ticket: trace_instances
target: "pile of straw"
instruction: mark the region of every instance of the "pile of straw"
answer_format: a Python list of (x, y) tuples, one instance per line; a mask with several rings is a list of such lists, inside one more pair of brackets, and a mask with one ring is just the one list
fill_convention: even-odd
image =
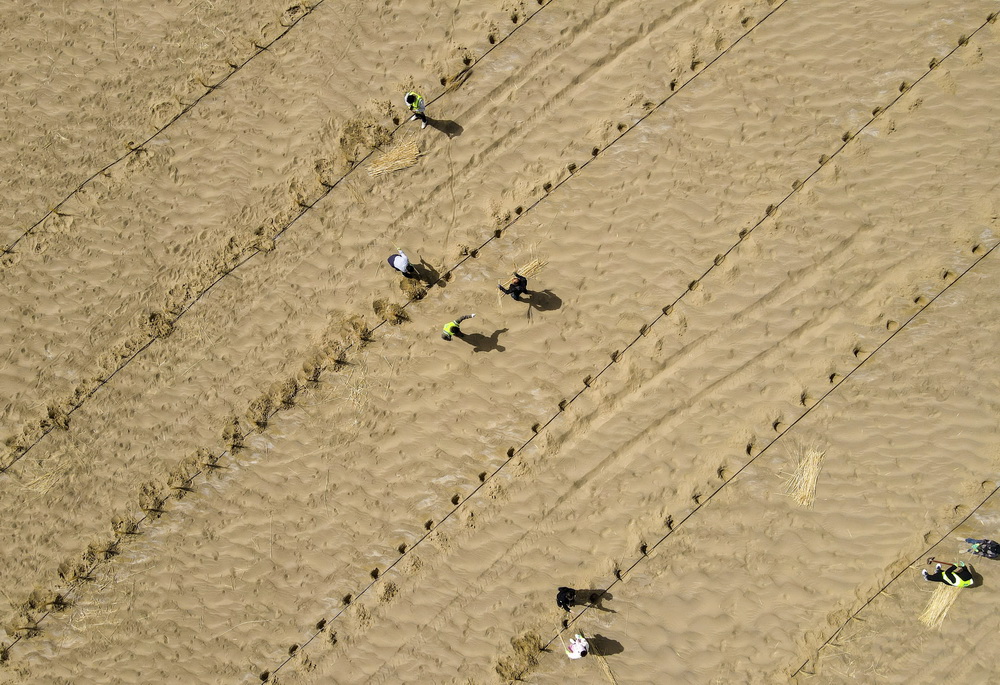
[[(522, 276), (529, 279), (538, 274), (545, 266), (548, 262), (542, 260), (534, 259), (523, 267), (516, 269), (515, 271)], [(514, 276), (512, 274), (507, 280), (501, 283), (504, 287), (509, 287), (514, 280)]]
[(825, 453), (814, 447), (806, 447), (799, 456), (796, 471), (786, 482), (785, 490), (800, 506), (812, 507), (814, 503), (816, 487)]
[(943, 584), (939, 584), (918, 620), (930, 629), (940, 629), (949, 610), (961, 592), (963, 588)]
[(376, 177), (415, 165), (420, 153), (417, 143), (413, 140), (399, 142), (385, 153), (377, 160), (371, 163), (368, 168), (369, 176)]

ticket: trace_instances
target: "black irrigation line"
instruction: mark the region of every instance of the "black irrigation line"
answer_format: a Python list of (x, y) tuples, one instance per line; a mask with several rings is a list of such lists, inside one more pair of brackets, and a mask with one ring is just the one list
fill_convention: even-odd
[[(728, 485), (834, 392), (880, 350), (938, 299), (1000, 246), (998, 241), (895, 330), (853, 369), (840, 379), (812, 405), (712, 492), (679, 522), (671, 525), (670, 529), (654, 544), (646, 547), (641, 556), (625, 569), (617, 569), (615, 579), (599, 594), (598, 601), (620, 582), (637, 566), (648, 558), (649, 553), (657, 548)], [(943, 58), (931, 60), (927, 71), (912, 83), (902, 82), (899, 93), (885, 108), (876, 108), (871, 119), (854, 134), (845, 134), (844, 143), (828, 158), (822, 161), (820, 167), (841, 151), (853, 138), (905, 95), (908, 91), (953, 54), (987, 25), (995, 21), (997, 14), (992, 12), (984, 22), (968, 36), (963, 35), (955, 46)], [(850, 621), (884, 591), (910, 567), (962, 525), (992, 497), (1000, 490), (998, 485), (981, 503), (930, 547), (898, 573), (852, 615), (816, 650), (816, 654), (834, 639)], [(542, 651), (546, 650), (572, 625), (597, 604), (592, 600), (542, 647)], [(795, 185), (792, 192), (776, 205), (769, 206), (767, 214), (771, 213), (803, 186), (804, 181)], [(717, 257), (715, 263), (704, 273), (707, 274), (722, 261)], [(792, 675), (798, 674), (808, 663), (808, 658)], [(805, 178), (806, 182), (817, 173), (818, 169)], [(736, 242), (725, 254), (731, 252), (740, 242)], [(664, 311), (664, 316), (673, 307), (669, 306)], [(762, 224), (762, 219), (751, 230)], [(654, 324), (662, 315), (653, 320)], [(683, 293), (675, 302), (683, 298)]]
[[(334, 182), (330, 184), (323, 183), (323, 190), (317, 198), (307, 203), (300, 203), (298, 213), (270, 238), (274, 243), (301, 218), (323, 200), (337, 187), (373, 156), (378, 149), (372, 149)], [(271, 251), (260, 247), (256, 247), (232, 266), (221, 273), (203, 290), (182, 307), (176, 317), (171, 322), (172, 326), (218, 284), (252, 259), (262, 253)], [(162, 336), (155, 336), (126, 358), (106, 377), (82, 397), (65, 414), (68, 418), (116, 375)], [(481, 56), (468, 65), (461, 73), (468, 73), (488, 55), (502, 44), (536, 15), (557, 0), (549, 0), (520, 23), (509, 33), (494, 44)], [(6, 473), (46, 437), (59, 427), (54, 424), (48, 428), (19, 455), (4, 465), (0, 465), (0, 476)], [(93, 175), (69, 195), (67, 199), (77, 192), (93, 179), (137, 150), (150, 141), (166, 128), (167, 124), (148, 139), (135, 148)], [(462, 260), (427, 286), (432, 287), (449, 273), (465, 262), (467, 258)], [(236, 71), (233, 71), (199, 98), (199, 100), (224, 83)], [(393, 136), (408, 123), (405, 118), (391, 132), (389, 136)], [(427, 102), (432, 103), (438, 100), (449, 92), (450, 88), (446, 87), (442, 92)], [(293, 24), (264, 48), (266, 49), (287, 32)], [(403, 306), (404, 308), (416, 300), (411, 297)], [(186, 110), (173, 119), (171, 123), (184, 114)], [(372, 331), (385, 323), (385, 318)], [(320, 0), (312, 9), (325, 1)], [(491, 239), (482, 244), (480, 248), (489, 243)], [(34, 225), (39, 225), (48, 215)], [(296, 23), (306, 16), (302, 15)]]
[[(330, 618), (323, 618), (316, 625), (314, 632), (303, 642), (290, 651), (289, 655), (271, 670), (262, 672), (259, 677), (265, 682), (279, 671), (347, 611), (352, 603), (369, 592), (387, 572), (391, 571), (445, 522), (455, 514), (483, 488), (499, 475), (512, 460), (523, 451), (552, 423), (561, 415), (565, 408), (586, 391), (592, 383), (620, 359), (621, 355), (647, 334), (651, 323), (642, 327), (639, 335), (622, 350), (612, 353), (612, 360), (593, 376), (588, 376), (584, 382), (584, 387), (570, 398), (560, 402), (558, 411), (546, 421), (533, 426), (532, 435), (519, 446), (508, 448), (506, 459), (491, 473), (480, 477), (480, 483), (466, 496), (383, 570)], [(615, 144), (656, 111), (751, 33), (789, 0), (784, 0), (689, 79), (681, 84), (659, 103), (603, 147), (598, 149), (592, 156), (523, 210), (455, 265), (442, 274), (442, 279), (467, 261), (477, 256), (478, 251), (493, 241), (558, 188), (568, 181), (591, 162)], [(654, 319), (654, 323), (667, 314), (662, 313)], [(404, 307), (416, 301), (411, 299)], [(675, 302), (683, 298), (683, 293)]]
[(314, 5), (306, 6), (305, 11), (272, 40), (264, 45), (254, 43), (255, 51), (240, 64), (229, 62), (231, 70), (213, 85), (202, 84), (207, 90), (197, 97), (152, 134), (138, 144), (129, 144), (129, 150), (89, 176), (20, 235), (0, 251), (0, 256), (11, 254), (18, 243), (29, 235), (49, 217), (60, 214), (59, 208), (95, 179), (132, 155), (139, 152), (176, 122), (190, 112), (205, 98), (226, 82), (259, 55), (269, 49), (292, 30), (300, 21), (309, 15), (326, 0), (317, 0)]

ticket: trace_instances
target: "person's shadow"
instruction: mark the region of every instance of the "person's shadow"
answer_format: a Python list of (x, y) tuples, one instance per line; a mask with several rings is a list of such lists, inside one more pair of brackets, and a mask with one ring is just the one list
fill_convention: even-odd
[(562, 300), (549, 289), (542, 291), (530, 291), (527, 298), (521, 301), (526, 301), (532, 309), (539, 311), (553, 311), (559, 309), (562, 305)]
[(442, 119), (434, 119), (428, 116), (426, 119), (429, 126), (445, 134), (450, 138), (458, 137), (464, 132), (464, 128), (455, 121)]
[(966, 568), (968, 569), (972, 577), (973, 583), (972, 587), (967, 589), (977, 589), (983, 587), (984, 579), (982, 575), (978, 573), (974, 566), (967, 562)]
[(605, 657), (611, 655), (623, 653), (624, 649), (622, 644), (616, 640), (600, 635), (588, 636), (586, 638), (593, 651), (597, 654)]
[(477, 333), (466, 333), (459, 339), (473, 346), (473, 352), (482, 352), (495, 351), (502, 352), (506, 349), (499, 344), (499, 336), (509, 330), (506, 328), (497, 330), (490, 336)]
[(573, 604), (583, 606), (590, 606), (601, 611), (612, 613), (618, 613), (614, 610), (603, 606), (603, 602), (613, 600), (612, 594), (598, 589), (578, 589), (576, 592), (576, 598)]
[[(432, 286), (440, 280), (440, 272), (432, 265), (421, 258), (420, 263), (410, 263), (415, 273), (415, 278), (428, 287)], [(444, 287), (444, 282), (438, 284)]]

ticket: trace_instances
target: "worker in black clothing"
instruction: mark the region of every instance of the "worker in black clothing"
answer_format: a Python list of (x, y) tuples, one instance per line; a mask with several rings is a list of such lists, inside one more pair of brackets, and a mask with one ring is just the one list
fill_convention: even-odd
[(509, 288), (498, 284), (498, 289), (504, 293), (510, 295), (514, 300), (521, 301), (521, 295), (528, 294), (527, 287), (527, 278), (514, 271), (513, 277), (509, 283)]
[(568, 587), (559, 587), (557, 591), (557, 595), (556, 599), (558, 607), (568, 612), (571, 610), (571, 606), (575, 603), (576, 597), (576, 590)]

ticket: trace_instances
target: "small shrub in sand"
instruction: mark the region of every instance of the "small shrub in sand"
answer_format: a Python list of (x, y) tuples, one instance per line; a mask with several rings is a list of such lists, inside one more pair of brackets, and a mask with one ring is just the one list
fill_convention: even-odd
[(192, 472), (185, 468), (177, 467), (167, 475), (167, 484), (175, 496), (179, 499), (192, 490), (192, 483), (194, 475), (197, 471)]
[(13, 637), (30, 638), (41, 634), (41, 629), (35, 617), (29, 613), (24, 611), (20, 611), (10, 616), (4, 624), (4, 628), (7, 634)]
[(419, 282), (413, 279), (404, 279), (400, 281), (399, 286), (406, 297), (413, 300), (420, 300), (427, 295), (427, 288)]
[(367, 325), (363, 317), (355, 315), (347, 317), (342, 321), (348, 338), (352, 342), (356, 342), (362, 345), (372, 340), (371, 334), (371, 330)]
[(529, 631), (511, 639), (512, 653), (508, 656), (500, 658), (496, 665), (496, 671), (501, 678), (506, 681), (520, 681), (523, 674), (538, 663), (543, 643), (538, 634), (533, 631)]
[(302, 377), (305, 383), (314, 383), (318, 382), (324, 368), (325, 362), (325, 355), (319, 352), (315, 352), (303, 363), (302, 370)]
[(265, 393), (251, 402), (246, 414), (246, 418), (259, 429), (264, 429), (267, 425), (274, 408), (274, 403), (270, 394)]
[(150, 336), (158, 338), (166, 338), (174, 331), (174, 322), (169, 313), (165, 311), (154, 311), (149, 313), (144, 323), (145, 330)]
[(276, 383), (272, 390), (272, 396), (276, 404), (283, 408), (289, 408), (294, 404), (294, 400), (300, 389), (297, 379), (290, 378), (282, 382)]
[(35, 611), (48, 609), (50, 607), (58, 608), (65, 605), (65, 601), (62, 595), (52, 590), (36, 587), (29, 596), (24, 605), (25, 611)]
[(394, 325), (398, 325), (410, 319), (401, 305), (391, 303), (384, 299), (378, 299), (373, 302), (373, 310), (376, 315)]
[(244, 447), (244, 441), (239, 419), (234, 416), (229, 421), (224, 428), (222, 436), (224, 442), (231, 453), (234, 453)]
[(111, 526), (114, 534), (118, 537), (137, 533), (138, 528), (138, 522), (135, 517), (129, 514), (115, 516), (112, 520)]
[(140, 486), (138, 498), (139, 507), (144, 511), (148, 513), (158, 513), (162, 511), (162, 508), (167, 498), (167, 494), (161, 484), (153, 481), (150, 481)]
[(65, 582), (70, 583), (87, 578), (91, 563), (81, 557), (77, 557), (62, 562), (58, 568), (58, 574)]
[(69, 411), (72, 407), (71, 403), (67, 401), (50, 404), (47, 408), (47, 417), (51, 420), (53, 425), (64, 430), (68, 429), (70, 420)]
[(117, 539), (98, 539), (88, 545), (85, 557), (94, 561), (107, 560), (118, 554), (118, 543)]

